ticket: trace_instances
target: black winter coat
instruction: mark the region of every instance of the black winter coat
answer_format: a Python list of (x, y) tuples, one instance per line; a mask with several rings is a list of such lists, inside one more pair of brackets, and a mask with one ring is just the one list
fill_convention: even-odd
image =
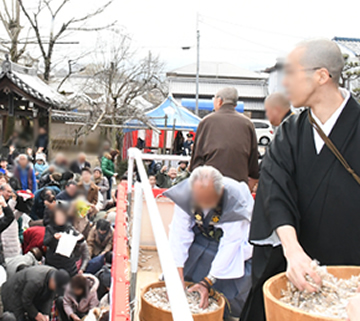
[(58, 226), (52, 223), (48, 225), (47, 224), (44, 239), (44, 244), (47, 248), (46, 257), (45, 255), (46, 260), (45, 263), (58, 269), (63, 269), (67, 271), (71, 277), (77, 274), (76, 259), (74, 252), (69, 258), (55, 253), (57, 248), (58, 242), (57, 238), (56, 240), (53, 234), (60, 233), (69, 233), (72, 231), (74, 235), (78, 235), (74, 228), (68, 223), (63, 226)]
[(56, 294), (47, 287), (52, 274), (56, 271), (52, 267), (41, 265), (36, 266), (30, 267), (20, 271), (15, 274), (6, 282), (1, 286), (1, 294), (4, 307), (4, 311), (8, 311), (14, 313), (17, 320), (21, 319), (26, 311), (30, 319), (34, 319), (39, 312), (45, 315), (50, 315), (52, 302)]

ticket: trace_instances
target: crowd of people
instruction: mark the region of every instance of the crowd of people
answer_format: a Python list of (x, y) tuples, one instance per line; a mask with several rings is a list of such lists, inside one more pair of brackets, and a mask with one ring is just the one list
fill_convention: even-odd
[(98, 166), (92, 167), (85, 153), (81, 153), (71, 162), (60, 152), (48, 161), (47, 156), (47, 138), (45, 129), (40, 129), (35, 152), (30, 148), (26, 149), (25, 153), (19, 152), (15, 141), (10, 145), (8, 155), (3, 155), (0, 164), (0, 255), (1, 315), (4, 320), (30, 320), (45, 321), (50, 319), (79, 321), (96, 307), (108, 308), (111, 276), (112, 253), (116, 203), (116, 191), (111, 188), (116, 177), (115, 162), (119, 151), (108, 149), (95, 162)]

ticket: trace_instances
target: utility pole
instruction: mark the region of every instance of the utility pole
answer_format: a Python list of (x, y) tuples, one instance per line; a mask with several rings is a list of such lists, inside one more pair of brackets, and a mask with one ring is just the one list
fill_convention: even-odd
[(195, 114), (198, 115), (199, 115), (199, 77), (200, 59), (200, 39), (199, 20), (199, 13), (197, 13), (196, 29), (197, 41), (197, 55), (196, 74), (196, 99)]

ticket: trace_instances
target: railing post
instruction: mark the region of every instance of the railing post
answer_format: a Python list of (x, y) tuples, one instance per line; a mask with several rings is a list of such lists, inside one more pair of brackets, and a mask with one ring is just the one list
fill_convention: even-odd
[(146, 202), (155, 239), (161, 265), (163, 271), (172, 314), (174, 321), (193, 321), (193, 320), (185, 294), (181, 280), (174, 261), (173, 256), (160, 214), (159, 210), (150, 185), (148, 179), (142, 160), (142, 156), (140, 150), (132, 148), (130, 153), (135, 158), (138, 172), (139, 173)]
[(128, 177), (127, 186), (127, 203), (128, 201), (127, 214), (130, 222), (131, 214), (130, 216), (131, 212), (132, 192), (133, 176), (134, 160), (133, 153), (133, 149), (130, 148), (128, 152), (129, 157), (128, 162), (128, 172), (127, 179)]
[(141, 226), (143, 203), (143, 192), (142, 188), (141, 183), (135, 181), (134, 192), (134, 200), (133, 215), (132, 224), (131, 247), (131, 273), (130, 292), (131, 314), (132, 320), (134, 320), (134, 315), (136, 303), (136, 293), (137, 277), (139, 254), (140, 244), (141, 230)]

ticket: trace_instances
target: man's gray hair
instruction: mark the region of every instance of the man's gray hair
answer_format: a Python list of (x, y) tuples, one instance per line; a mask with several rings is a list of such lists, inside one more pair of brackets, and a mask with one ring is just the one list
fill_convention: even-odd
[(223, 104), (230, 104), (234, 106), (237, 106), (238, 98), (238, 92), (236, 88), (230, 87), (226, 87), (219, 90), (216, 95), (216, 98), (221, 98), (223, 102)]
[(220, 195), (222, 191), (224, 185), (223, 184), (223, 176), (218, 170), (211, 166), (200, 166), (195, 169), (192, 173), (189, 179), (189, 181), (191, 188), (192, 188), (195, 182), (200, 182), (203, 186), (207, 186), (211, 183), (213, 184), (214, 188), (218, 195)]
[(344, 67), (345, 62), (343, 56), (339, 47), (335, 42), (327, 39), (314, 39), (310, 40), (304, 41), (297, 45), (297, 48), (303, 48), (304, 52), (300, 61), (301, 64), (306, 68), (323, 68), (327, 69), (332, 78), (334, 83), (339, 84), (340, 79), (342, 71)]

